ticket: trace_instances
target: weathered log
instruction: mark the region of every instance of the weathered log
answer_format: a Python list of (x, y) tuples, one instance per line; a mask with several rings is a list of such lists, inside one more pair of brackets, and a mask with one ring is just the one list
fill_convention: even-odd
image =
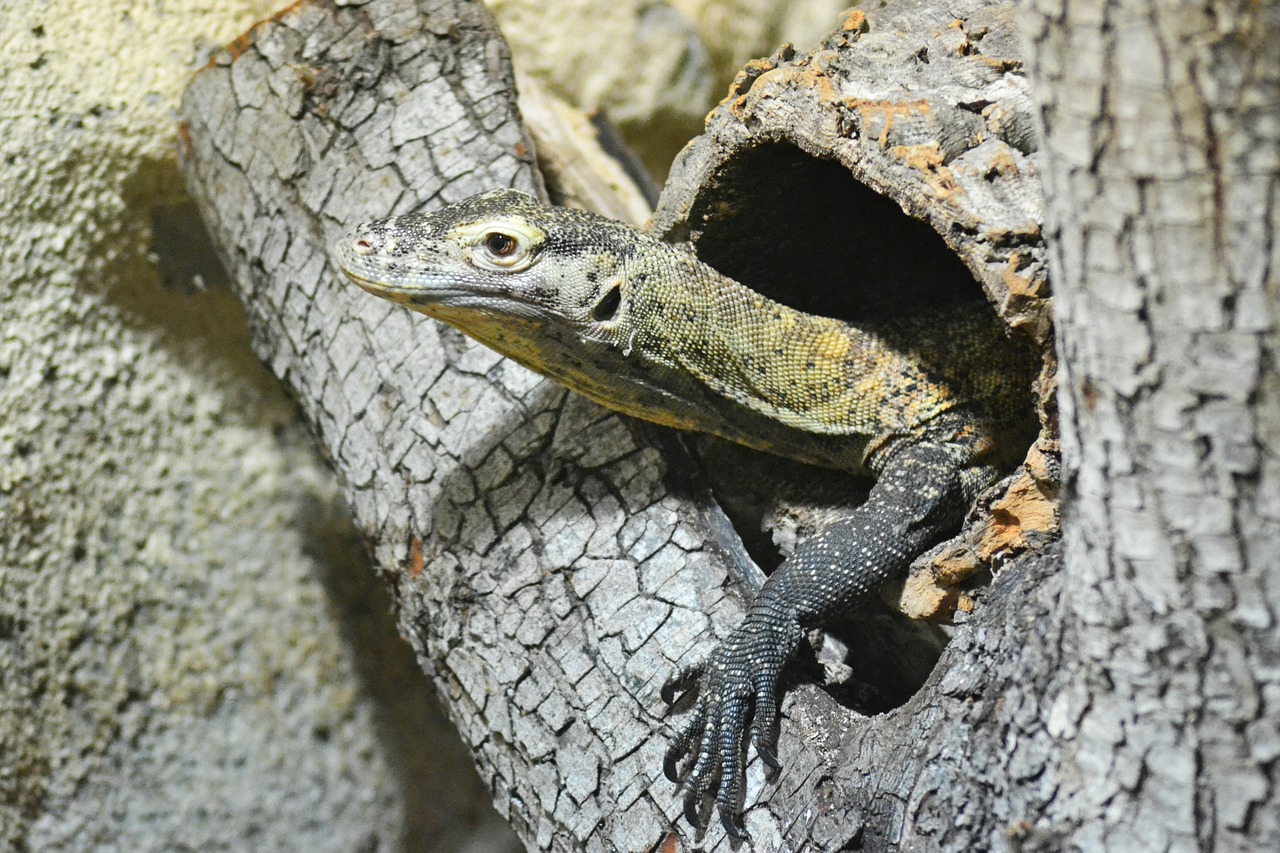
[[(633, 436), (625, 421), (556, 388), (430, 321), (345, 287), (325, 256), (327, 241), (355, 221), (438, 205), (502, 184), (541, 192), (517, 115), (506, 49), (479, 3), (376, 0), (354, 8), (315, 0), (294, 5), (220, 54), (193, 82), (184, 102), (186, 178), (252, 317), (258, 351), (297, 396), (345, 483), (354, 513), (395, 596), (399, 620), (504, 812), (528, 845), (542, 849), (644, 849), (687, 838), (672, 787), (658, 775), (666, 733), (659, 688), (678, 663), (706, 652), (741, 616), (741, 552), (718, 509), (669, 438), (648, 429)], [(1030, 556), (1003, 569), (982, 609), (960, 627), (925, 687), (892, 713), (863, 718), (812, 685), (792, 691), (784, 702), (780, 777), (768, 781), (757, 761), (749, 767), (746, 826), (762, 849), (834, 849), (860, 842), (865, 850), (915, 842), (986, 846), (1012, 822), (1035, 813), (1043, 791), (1008, 787), (1043, 764), (1042, 723), (1033, 713), (1035, 678), (1054, 672), (1054, 557)], [(949, 14), (918, 3), (885, 11), (897, 53), (851, 26), (831, 49), (787, 73), (815, 75), (823, 62), (864, 51), (889, 85), (907, 58), (958, 48)], [(742, 233), (745, 211), (770, 228), (794, 215), (823, 235), (828, 213), (857, 214), (852, 206), (753, 208), (694, 194), (683, 215), (700, 253), (734, 272), (715, 251), (719, 234)], [(980, 220), (972, 234), (953, 234), (954, 246), (993, 295), (1000, 268), (1027, 279), (1029, 292), (1000, 303), (1005, 316), (1043, 342), (1038, 254), (1013, 262), (1017, 240), (1035, 241), (1029, 229), (998, 249), (991, 271), (967, 245), (986, 232)], [(952, 142), (921, 142), (927, 132), (950, 133), (950, 123), (888, 122), (895, 109), (868, 107), (866, 139), (907, 132), (936, 182), (957, 165)], [(773, 157), (815, 195), (850, 172), (776, 147), (744, 148), (744, 157)], [(1005, 18), (989, 12), (988, 36), (964, 49), (973, 68), (1015, 64)], [(759, 238), (757, 242), (799, 270), (814, 244)], [(872, 206), (891, 184), (868, 165), (850, 192)], [(1022, 99), (993, 100), (1003, 125), (1018, 127)], [(828, 250), (808, 271), (815, 275), (858, 259)], [(907, 249), (945, 268), (951, 252)], [(719, 182), (749, 195), (756, 180), (730, 181)], [(707, 848), (730, 846), (713, 827)]]

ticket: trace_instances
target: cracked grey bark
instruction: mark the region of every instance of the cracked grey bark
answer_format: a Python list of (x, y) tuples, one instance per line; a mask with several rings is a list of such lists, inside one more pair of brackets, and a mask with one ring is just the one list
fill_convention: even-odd
[[(677, 662), (704, 652), (741, 617), (741, 598), (703, 492), (674, 476), (682, 464), (621, 421), (426, 320), (343, 286), (323, 255), (326, 241), (354, 221), (452, 201), (499, 184), (539, 191), (515, 110), (505, 51), (479, 5), (460, 1), (411, 4), (374, 1), (352, 9), (304, 2), (251, 33), (194, 80), (183, 107), (188, 126), (187, 178), (254, 319), (259, 351), (298, 396), (347, 486), (354, 513), (396, 597), (398, 617), (505, 814), (531, 849), (684, 849), (690, 842), (670, 786), (657, 776), (666, 735), (658, 689)], [(1274, 773), (1261, 662), (1275, 652), (1274, 608), (1258, 555), (1276, 551), (1275, 508), (1259, 497), (1275, 465), (1274, 271), (1257, 252), (1273, 252), (1274, 210), (1268, 213), (1250, 248), (1225, 225), (1215, 233), (1242, 241), (1224, 280), (1239, 282), (1234, 309), (1261, 323), (1250, 350), (1229, 327), (1196, 350), (1174, 341), (1174, 356), (1200, 353), (1197, 370), (1159, 376), (1189, 407), (1159, 410), (1198, 413), (1237, 345), (1256, 357), (1242, 406), (1251, 405), (1252, 440), (1242, 449), (1216, 405), (1195, 423), (1212, 476), (1203, 484), (1150, 455), (1108, 494), (1086, 463), (1080, 405), (1070, 407), (1077, 520), (1099, 519), (1073, 533), (1068, 571), (1056, 545), (1006, 563), (975, 613), (961, 624), (924, 688), (892, 713), (863, 718), (812, 685), (792, 690), (783, 701), (782, 774), (769, 782), (757, 760), (749, 766), (746, 825), (758, 849), (983, 849), (1136, 848), (1139, 831), (1174, 848), (1212, 837), (1196, 816), (1238, 806), (1218, 822), (1226, 843), (1274, 840), (1274, 779), (1224, 775), (1226, 753), (1260, 772)], [(881, 66), (886, 88), (910, 72), (953, 82), (957, 71), (991, 69), (1017, 89), (1017, 50), (1008, 13), (996, 4), (956, 1), (943, 8), (916, 1), (868, 11), (867, 39), (846, 28), (829, 49)], [(953, 233), (937, 208), (912, 208), (939, 230), (1004, 313), (1039, 342), (1048, 340), (1040, 227), (990, 242), (1004, 269), (981, 261), (985, 225), (1019, 207), (994, 195), (978, 207), (987, 213)], [(1199, 528), (1160, 528), (1179, 544), (1179, 573), (1148, 589), (1143, 567), (1108, 563), (1139, 520), (1124, 500), (1142, 483), (1170, 496), (1185, 487), (1232, 484), (1240, 521), (1209, 533), (1197, 507), (1168, 503)], [(884, 150), (900, 161), (867, 162), (859, 182), (885, 191), (892, 170), (918, 169), (933, 189), (950, 162), (928, 134), (947, 134), (958, 114), (903, 123), (887, 97), (857, 107), (879, 135), (909, 134)], [(1108, 300), (1140, 291), (1118, 256), (1088, 255), (1106, 268), (1086, 268), (1073, 218), (1090, 210), (1069, 196), (1051, 203), (1066, 298), (1084, 292), (1086, 277), (1106, 271)], [(1149, 779), (1188, 764), (1159, 765), (1166, 741), (1127, 735), (1176, 731), (1198, 744), (1197, 706), (1208, 736), (1233, 700), (1234, 679), (1244, 684), (1244, 729), (1225, 726), (1193, 756), (1190, 799), (1164, 800)], [(1035, 158), (1026, 92), (967, 111), (1006, 128), (1012, 149)], [(735, 211), (754, 239), (781, 258), (800, 258), (775, 241), (778, 209), (766, 206)], [(1200, 569), (1192, 554), (1200, 535), (1251, 562), (1238, 573)], [(1070, 388), (1077, 402), (1107, 395), (1144, 374), (1090, 370), (1091, 384)], [(1060, 77), (1071, 69), (1058, 22), (1040, 17), (1039, 40)], [(1203, 655), (1150, 663), (1126, 630), (1170, 653), (1199, 641)], [(1049, 73), (1046, 101), (1084, 109), (1072, 89)], [(1047, 128), (1052, 169), (1066, 168), (1073, 142)], [(1183, 727), (1164, 724), (1153, 690), (1171, 688)], [(713, 219), (688, 217), (689, 207), (672, 237), (690, 236)], [(1189, 804), (1193, 832), (1159, 822)], [(1098, 326), (1068, 325), (1063, 352), (1076, 357), (1071, 333), (1090, 335)], [(1204, 295), (1187, 284), (1160, 294), (1189, 300)], [(1153, 306), (1142, 317), (1154, 332), (1166, 330)], [(704, 848), (730, 849), (714, 826)], [(1247, 301), (1269, 279), (1270, 304)], [(1119, 651), (1128, 669), (1109, 669), (1106, 654)], [(1106, 608), (1114, 601), (1142, 605), (1135, 614)], [(968, 59), (954, 66), (939, 58), (948, 50)], [(1169, 211), (1136, 207), (1134, 219)], [(1194, 216), (1176, 233), (1197, 233)], [(1001, 302), (1001, 281), (1017, 299)]]

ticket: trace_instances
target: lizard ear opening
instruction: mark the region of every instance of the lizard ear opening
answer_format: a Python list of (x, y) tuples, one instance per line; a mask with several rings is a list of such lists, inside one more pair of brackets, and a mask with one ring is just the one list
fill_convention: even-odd
[(620, 282), (615, 281), (603, 294), (591, 311), (591, 319), (595, 322), (603, 323), (611, 321), (616, 317), (622, 301)]

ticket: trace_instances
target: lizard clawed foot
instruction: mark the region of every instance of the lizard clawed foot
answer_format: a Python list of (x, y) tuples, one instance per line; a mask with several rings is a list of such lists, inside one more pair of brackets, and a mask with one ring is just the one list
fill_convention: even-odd
[(697, 831), (703, 828), (702, 808), (712, 794), (727, 836), (737, 839), (747, 838), (740, 821), (745, 777), (746, 753), (745, 745), (748, 729), (760, 760), (774, 771), (781, 766), (776, 757), (778, 716), (777, 687), (780, 672), (803, 637), (799, 625), (774, 613), (753, 611), (742, 625), (716, 649), (704, 665), (681, 672), (663, 690), (663, 698), (671, 703), (676, 692), (697, 683), (698, 695), (690, 716), (671, 742), (664, 759), (664, 773), (669, 779), (685, 787), (684, 812), (686, 819)]

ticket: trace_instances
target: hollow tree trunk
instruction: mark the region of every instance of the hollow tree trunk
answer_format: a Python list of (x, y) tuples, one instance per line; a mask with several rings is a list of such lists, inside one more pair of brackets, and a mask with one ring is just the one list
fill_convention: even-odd
[[(672, 787), (658, 775), (667, 730), (657, 689), (680, 660), (703, 651), (741, 618), (740, 545), (672, 442), (568, 395), (431, 322), (343, 286), (323, 255), (327, 240), (355, 221), (452, 201), (499, 184), (540, 191), (514, 107), (505, 50), (478, 3), (422, 1), (412, 15), (390, 0), (344, 9), (313, 0), (254, 30), (195, 79), (185, 101), (187, 178), (254, 319), (260, 353), (295, 391), (346, 483), (353, 509), (396, 596), (400, 624), (433, 679), (500, 806), (532, 849), (641, 849), (689, 843)], [(1043, 431), (1020, 476), (971, 527), (967, 550), (987, 558), (1041, 545), (1007, 561), (947, 646), (928, 681), (902, 706), (873, 718), (853, 713), (814, 685), (796, 688), (784, 699), (780, 777), (767, 781), (757, 761), (749, 769), (746, 825), (759, 849), (988, 849), (1122, 840), (1101, 810), (1114, 803), (1125, 827), (1145, 827), (1188, 800), (1163, 801), (1140, 752), (1161, 739), (1115, 741), (1129, 731), (1199, 733), (1188, 709), (1200, 702), (1202, 722), (1225, 719), (1210, 698), (1178, 694), (1184, 728), (1161, 723), (1150, 692), (1193, 671), (1248, 680), (1265, 697), (1254, 663), (1275, 652), (1274, 612), (1263, 577), (1201, 570), (1194, 548), (1178, 548), (1177, 572), (1148, 587), (1149, 564), (1111, 565), (1129, 544), (1135, 488), (1094, 486), (1078, 404), (1070, 407), (1077, 520), (1110, 534), (1087, 544), (1076, 527), (1068, 573), (1052, 543), (1053, 359), (1047, 355), (1040, 400)], [(813, 56), (784, 54), (746, 69), (705, 139), (683, 155), (655, 226), (724, 267), (752, 243), (800, 282), (867, 267), (877, 250), (890, 286), (857, 290), (841, 310), (891, 307), (895, 293), (921, 304), (979, 284), (1003, 319), (1040, 347), (1050, 341), (1032, 114), (1007, 6), (959, 0), (944, 4), (905, 2), (854, 16)], [(1273, 250), (1274, 211), (1251, 250), (1224, 217), (1208, 246), (1240, 296), (1230, 307), (1255, 319), (1249, 448), (1228, 441), (1218, 406), (1198, 406), (1236, 340), (1232, 327), (1203, 342), (1196, 370), (1174, 377), (1136, 369), (1068, 388), (1081, 401), (1114, 400), (1136, 380), (1190, 383), (1181, 410), (1210, 441), (1199, 446), (1216, 476), (1185, 487), (1233, 486), (1237, 522), (1206, 538), (1260, 572), (1259, 549), (1277, 542), (1274, 507), (1252, 497), (1275, 468), (1274, 316), (1255, 298), (1276, 266), (1242, 261)], [(1072, 217), (1088, 215), (1088, 205), (1051, 199), (1069, 315), (1095, 271), (1084, 265)], [(883, 192), (933, 228), (920, 232), (892, 207), (856, 221), (892, 241), (841, 253), (846, 235), (826, 228), (826, 218), (875, 209)], [(1126, 640), (1122, 681), (1101, 656), (1139, 625), (1159, 653), (1203, 637), (1201, 658), (1138, 660), (1139, 642)], [(1273, 786), (1215, 827), (1259, 840), (1274, 829)], [(1248, 705), (1252, 728), (1222, 730), (1259, 771), (1269, 767), (1265, 698)], [(1192, 816), (1215, 806), (1219, 752), (1206, 751), (1190, 772)], [(793, 176), (821, 203), (824, 188), (844, 186), (843, 202), (803, 209), (784, 181), (758, 184), (768, 174)], [(1165, 618), (1120, 620), (1105, 605), (1159, 594)], [(1060, 61), (1045, 78), (1049, 118), (1056, 102), (1082, 109)], [(1164, 475), (1154, 455), (1141, 470), (1109, 442), (1106, 463), (1138, 483)], [(1110, 301), (1139, 287), (1116, 271), (1136, 258), (1095, 255), (1088, 262), (1107, 264)], [(922, 290), (893, 272), (914, 255), (944, 272)], [(1069, 145), (1048, 122), (1050, 167), (1070, 176)], [(1063, 44), (1056, 24), (1032, 28), (1046, 57)], [(1168, 528), (1175, 543), (1199, 543), (1203, 529)], [(1171, 608), (1170, 589), (1187, 597), (1204, 586), (1199, 605)], [(1179, 473), (1150, 494), (1185, 495)], [(1153, 334), (1169, 327), (1153, 308), (1140, 315)], [(1100, 352), (1073, 341), (1069, 319), (1063, 353)], [(1178, 288), (1162, 291), (1161, 311), (1181, 306)], [(1259, 776), (1244, 774), (1236, 790), (1255, 792)], [(730, 849), (714, 827), (705, 848)], [(1101, 747), (1126, 760), (1099, 763)], [(1135, 206), (1134, 221), (1162, 211)], [(1172, 410), (1150, 406), (1153, 425)]]
[(1036, 146), (1031, 101), (1016, 38), (1013, 6), (990, 0), (961, 0), (943, 5), (929, 0), (900, 0), (871, 14), (853, 10), (817, 49), (804, 54), (785, 44), (774, 56), (748, 63), (706, 122), (706, 129), (678, 157), (654, 215), (653, 232), (672, 242), (687, 242), (705, 262), (758, 291), (802, 310), (852, 320), (888, 313), (917, 312), (953, 300), (986, 298), (999, 318), (1041, 366), (1035, 403), (1042, 429), (1022, 469), (958, 539), (920, 559), (894, 604), (909, 616), (945, 621), (973, 604), (964, 585), (987, 567), (1056, 534), (1056, 414), (1053, 408), (1054, 373), (1041, 186), (1034, 160)]

